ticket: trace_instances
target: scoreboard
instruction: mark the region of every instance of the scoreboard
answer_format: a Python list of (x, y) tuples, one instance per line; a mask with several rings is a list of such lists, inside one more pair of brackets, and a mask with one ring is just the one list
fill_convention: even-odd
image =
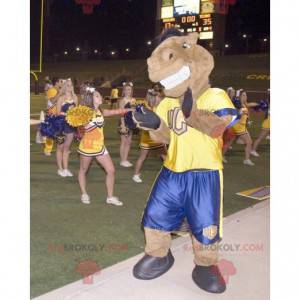
[(184, 33), (195, 32), (199, 32), (199, 39), (204, 40), (208, 40), (213, 39), (214, 35), (214, 27), (212, 15), (215, 11), (215, 7), (214, 0), (162, 0), (161, 5), (161, 12), (160, 17), (162, 24), (162, 28), (169, 28), (174, 27)]
[(218, 52), (222, 53), (225, 42), (225, 24), (227, 11), (229, 5), (234, 5), (235, 0), (157, 0), (156, 34), (159, 34), (164, 28), (175, 28), (184, 33), (197, 32), (201, 41), (200, 43), (211, 51), (216, 53)]
[(210, 14), (199, 14), (197, 15), (187, 15), (174, 18), (175, 17), (171, 18), (162, 19), (163, 24), (163, 28), (170, 28), (174, 27), (181, 31), (182, 32), (186, 33), (193, 32), (199, 32), (199, 39), (205, 40), (206, 39), (213, 39), (213, 35), (214, 33), (213, 28), (213, 24), (212, 15)]

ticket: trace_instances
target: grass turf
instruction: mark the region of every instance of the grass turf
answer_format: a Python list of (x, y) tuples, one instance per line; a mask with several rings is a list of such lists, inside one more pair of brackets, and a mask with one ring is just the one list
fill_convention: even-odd
[[(91, 167), (87, 179), (88, 189), (91, 199), (91, 205), (83, 205), (80, 201), (80, 193), (76, 178), (61, 178), (56, 175), (56, 167), (54, 154), (50, 157), (45, 157), (42, 153), (42, 145), (35, 144), (36, 126), (31, 126), (31, 242), (31, 297), (37, 296), (82, 278), (81, 274), (76, 272), (76, 268), (79, 262), (90, 260), (95, 261), (101, 269), (126, 259), (143, 251), (144, 243), (144, 236), (140, 226), (140, 220), (150, 190), (156, 175), (160, 169), (161, 163), (156, 157), (149, 157), (145, 163), (142, 172), (143, 183), (137, 184), (132, 181), (133, 168), (126, 169), (119, 166), (119, 137), (116, 131), (117, 125), (117, 118), (106, 118), (105, 135), (106, 145), (116, 166), (116, 178), (115, 193), (124, 203), (123, 207), (110, 206), (105, 203), (105, 176), (103, 170), (94, 162)], [(242, 165), (243, 155), (243, 146), (234, 144), (234, 149), (228, 153), (229, 163), (225, 165), (224, 174), (224, 216), (228, 215), (257, 203), (255, 200), (237, 196), (236, 192), (263, 185), (269, 185), (269, 141), (265, 141), (259, 150), (262, 156), (253, 159), (256, 164), (254, 168)], [(31, 95), (31, 113), (38, 113), (44, 108), (45, 102), (43, 96), (37, 96)], [(76, 176), (79, 165), (76, 149), (78, 145), (74, 142), (70, 159), (70, 168)], [(253, 117), (254, 125), (250, 130), (253, 139), (258, 135), (263, 115), (257, 115)], [(135, 162), (138, 156), (138, 138), (135, 136), (130, 154), (130, 161)]]

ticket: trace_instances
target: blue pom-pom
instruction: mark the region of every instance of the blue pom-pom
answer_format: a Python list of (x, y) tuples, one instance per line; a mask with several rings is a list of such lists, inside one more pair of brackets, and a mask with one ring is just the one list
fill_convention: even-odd
[(45, 119), (45, 121), (40, 124), (39, 128), (42, 135), (50, 138), (54, 138), (58, 135), (62, 133), (65, 125), (65, 117), (60, 115), (57, 116), (53, 115), (48, 115)]
[(266, 100), (261, 100), (257, 103), (259, 104), (255, 107), (254, 106), (254, 110), (258, 112), (261, 111), (267, 111), (269, 107), (268, 101)]
[(241, 102), (240, 101), (237, 97), (233, 97), (232, 102), (236, 109), (241, 109)]
[(130, 129), (136, 129), (136, 125), (133, 119), (133, 112), (131, 111), (129, 112), (127, 112), (124, 116), (124, 118), (125, 126), (129, 128)]

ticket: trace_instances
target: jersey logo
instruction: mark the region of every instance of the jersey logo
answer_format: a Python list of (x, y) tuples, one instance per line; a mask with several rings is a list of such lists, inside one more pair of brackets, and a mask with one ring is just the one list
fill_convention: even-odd
[(183, 113), (179, 107), (173, 109), (168, 111), (168, 120), (169, 128), (174, 131), (177, 135), (180, 135), (186, 132), (187, 132), (187, 125), (184, 119)]

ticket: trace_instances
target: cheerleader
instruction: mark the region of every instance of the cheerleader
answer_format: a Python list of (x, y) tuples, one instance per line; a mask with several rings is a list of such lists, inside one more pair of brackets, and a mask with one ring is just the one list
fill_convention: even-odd
[[(148, 131), (142, 130), (141, 129), (139, 149), (140, 147), (140, 154), (135, 166), (135, 170), (134, 175), (132, 179), (137, 183), (141, 183), (142, 181), (140, 172), (143, 164), (147, 157), (150, 151), (154, 151), (159, 155), (163, 161), (166, 156), (166, 148), (165, 144), (155, 142), (151, 139)], [(162, 88), (158, 91), (152, 89), (147, 92), (146, 98), (146, 107), (155, 111), (156, 107), (163, 98)]]
[[(118, 131), (120, 135), (121, 139), (120, 148), (120, 165), (123, 167), (130, 167), (134, 165), (128, 161), (128, 157), (131, 145), (133, 132), (125, 125), (124, 117), (121, 117), (119, 125), (119, 129)], [(119, 108), (122, 109), (126, 108), (130, 108), (136, 104), (136, 100), (133, 96), (133, 85), (130, 81), (129, 83), (123, 83), (122, 96), (122, 97), (119, 102)]]
[(260, 156), (258, 152), (257, 153), (257, 149), (259, 145), (270, 133), (270, 89), (268, 89), (268, 96), (267, 103), (268, 105), (264, 120), (262, 124), (262, 127), (259, 135), (257, 139), (254, 141), (251, 153), (252, 156), (258, 157)]
[[(245, 145), (245, 158), (243, 162), (246, 165), (250, 166), (254, 166), (255, 164), (251, 161), (250, 156), (250, 155), (252, 148), (252, 140), (250, 135), (247, 129), (247, 125), (249, 117), (249, 112), (248, 108), (249, 106), (247, 102), (247, 92), (241, 89), (237, 91), (237, 99), (239, 100), (239, 104), (236, 104), (236, 106), (239, 110), (239, 112), (241, 115), (240, 121), (237, 123), (232, 127), (234, 131), (235, 135), (243, 141)], [(229, 147), (227, 146), (223, 148), (223, 155), (224, 157)], [(251, 103), (250, 107), (257, 105), (256, 103)]]
[(94, 113), (92, 120), (84, 128), (83, 136), (80, 143), (78, 151), (80, 155), (80, 168), (78, 176), (78, 179), (82, 195), (81, 198), (82, 203), (86, 204), (90, 204), (90, 199), (86, 189), (86, 174), (91, 162), (94, 157), (104, 169), (106, 173), (106, 184), (107, 194), (106, 203), (120, 206), (124, 204), (116, 197), (115, 198), (114, 194), (115, 169), (111, 158), (104, 144), (104, 136), (103, 131), (104, 121), (104, 117), (108, 116), (124, 114), (126, 112), (131, 110), (129, 109), (101, 110), (99, 106), (103, 103), (103, 99), (100, 93), (95, 88), (87, 87), (83, 100), (83, 104), (93, 109)]
[(114, 104), (117, 104), (119, 95), (119, 92), (116, 86), (114, 84), (112, 87), (110, 99), (110, 109), (112, 109)]
[[(74, 135), (77, 129), (71, 126), (65, 121), (63, 130), (62, 134), (57, 141), (56, 158), (58, 169), (58, 175), (62, 177), (72, 177), (73, 175), (68, 168), (70, 149), (72, 142), (74, 138)], [(57, 110), (57, 114), (65, 116), (68, 110), (78, 104), (78, 99), (74, 91), (74, 88), (71, 79), (65, 80), (59, 93), (57, 102), (56, 106)]]
[[(57, 112), (56, 105), (58, 92), (62, 86), (63, 80), (56, 77), (55, 76), (52, 80), (52, 84), (51, 85), (46, 92), (47, 108), (47, 115), (55, 115)], [(44, 148), (44, 155), (47, 156), (51, 156), (51, 153), (53, 149), (54, 141), (54, 140), (48, 137), (46, 137)]]

